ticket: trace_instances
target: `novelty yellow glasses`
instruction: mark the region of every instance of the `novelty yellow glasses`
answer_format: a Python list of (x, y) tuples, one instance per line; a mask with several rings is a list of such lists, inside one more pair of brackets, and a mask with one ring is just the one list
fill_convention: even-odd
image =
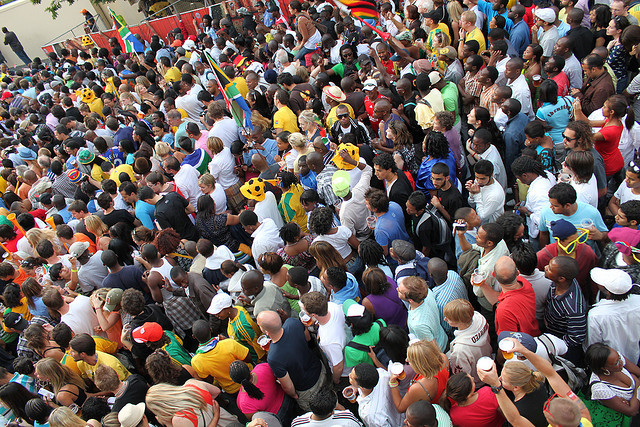
[(563, 245), (558, 237), (553, 237), (557, 240), (557, 245), (568, 255), (574, 252), (578, 244), (582, 244), (587, 242), (589, 234), (589, 230), (582, 228), (578, 228), (579, 233), (578, 237), (565, 246)]

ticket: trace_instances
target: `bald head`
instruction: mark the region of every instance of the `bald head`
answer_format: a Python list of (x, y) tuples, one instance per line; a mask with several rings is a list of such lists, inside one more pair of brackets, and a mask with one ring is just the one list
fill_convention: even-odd
[(276, 333), (280, 331), (282, 327), (282, 321), (280, 317), (276, 311), (266, 310), (259, 313), (256, 320), (259, 326), (265, 333), (272, 334)]
[(510, 285), (515, 283), (518, 273), (516, 265), (512, 258), (507, 256), (503, 256), (499, 258), (495, 265), (494, 270), (496, 280), (502, 285)]
[[(311, 171), (316, 172), (321, 171), (324, 165), (323, 160), (323, 156), (319, 153), (315, 151), (307, 154), (307, 165)], [(316, 144), (314, 140), (314, 148)]]
[(445, 282), (447, 278), (448, 267), (445, 261), (439, 258), (435, 257), (428, 261), (427, 267), (429, 274), (434, 280), (437, 285), (439, 285)]

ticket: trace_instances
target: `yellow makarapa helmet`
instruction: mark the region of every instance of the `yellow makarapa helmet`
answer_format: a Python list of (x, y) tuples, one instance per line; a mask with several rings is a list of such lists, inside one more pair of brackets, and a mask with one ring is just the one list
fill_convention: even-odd
[(345, 162), (340, 154), (340, 150), (346, 149), (349, 154), (357, 163), (359, 159), (359, 148), (352, 144), (340, 144), (337, 149), (335, 154), (332, 160), (339, 169), (350, 170), (357, 166)]
[(75, 93), (79, 96), (81, 101), (88, 104), (92, 102), (95, 98), (95, 94), (92, 89), (88, 88), (84, 88), (80, 90)]
[(86, 46), (93, 45), (94, 43), (90, 36), (86, 35), (84, 36), (82, 36), (82, 46)]
[(240, 190), (243, 195), (248, 199), (259, 201), (263, 201), (265, 198), (265, 184), (263, 179), (259, 178), (253, 178), (241, 186)]

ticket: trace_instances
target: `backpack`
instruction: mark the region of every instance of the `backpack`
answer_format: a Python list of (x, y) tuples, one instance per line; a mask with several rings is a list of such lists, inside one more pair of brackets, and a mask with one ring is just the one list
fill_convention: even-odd
[[(386, 352), (382, 346), (379, 340), (373, 349), (379, 362), (384, 366), (388, 366), (390, 359)], [(346, 345), (360, 351), (367, 353), (369, 353), (370, 349), (368, 346), (355, 342), (352, 340)], [(382, 333), (382, 330), (387, 328), (381, 320), (377, 319), (374, 323), (378, 323), (380, 326), (380, 333)]]
[(544, 334), (543, 334), (536, 338), (544, 345), (550, 360), (554, 368), (565, 380), (572, 390), (578, 390), (583, 388), (587, 382), (587, 374), (583, 369), (575, 365), (570, 361), (556, 354), (557, 351), (552, 341)]

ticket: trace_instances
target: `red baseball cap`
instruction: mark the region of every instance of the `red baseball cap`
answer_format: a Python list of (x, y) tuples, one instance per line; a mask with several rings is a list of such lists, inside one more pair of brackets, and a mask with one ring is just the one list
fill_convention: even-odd
[(146, 322), (141, 326), (137, 328), (132, 331), (132, 337), (137, 343), (156, 342), (162, 339), (164, 332), (162, 328), (158, 323), (154, 322)]

